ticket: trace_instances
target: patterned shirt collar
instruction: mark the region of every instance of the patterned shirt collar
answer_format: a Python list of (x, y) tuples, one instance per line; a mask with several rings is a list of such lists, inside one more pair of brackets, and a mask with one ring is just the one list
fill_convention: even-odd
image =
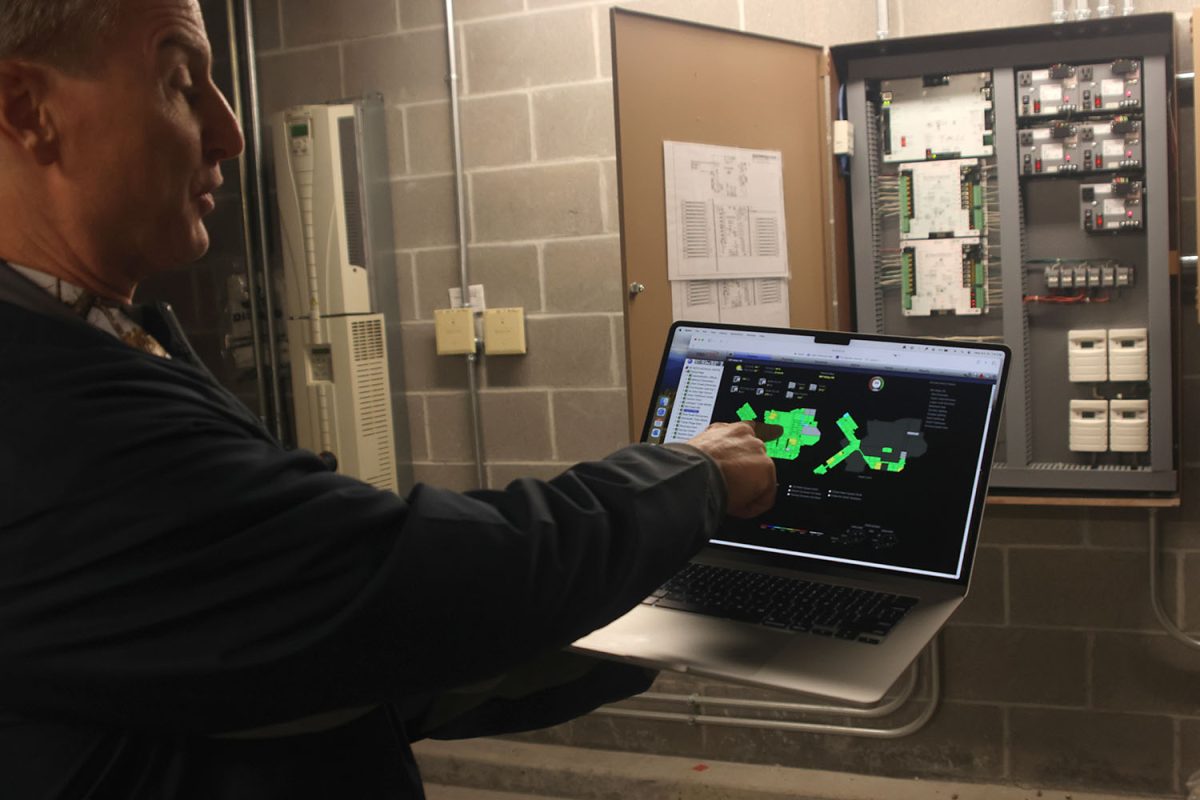
[(44, 272), (8, 262), (14, 270), (70, 307), (92, 326), (109, 334), (135, 348), (168, 359), (172, 358), (158, 341), (127, 314), (128, 305), (102, 300), (81, 287)]

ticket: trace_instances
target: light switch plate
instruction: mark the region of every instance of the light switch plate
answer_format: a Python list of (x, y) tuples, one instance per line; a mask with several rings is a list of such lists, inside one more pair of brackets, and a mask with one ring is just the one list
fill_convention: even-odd
[(513, 355), (527, 353), (525, 335), (524, 312), (520, 306), (514, 308), (490, 309), (484, 312), (484, 352), (489, 355)]
[(476, 341), (474, 311), (468, 308), (434, 310), (436, 349), (438, 355), (457, 355), (472, 354), (476, 352)]

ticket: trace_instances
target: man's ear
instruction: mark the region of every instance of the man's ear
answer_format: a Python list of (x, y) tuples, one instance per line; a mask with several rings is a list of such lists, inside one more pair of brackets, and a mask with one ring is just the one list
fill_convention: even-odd
[(53, 119), (45, 102), (50, 82), (45, 68), (24, 62), (0, 59), (0, 138), (31, 155), (38, 164), (45, 165), (57, 159), (59, 137)]

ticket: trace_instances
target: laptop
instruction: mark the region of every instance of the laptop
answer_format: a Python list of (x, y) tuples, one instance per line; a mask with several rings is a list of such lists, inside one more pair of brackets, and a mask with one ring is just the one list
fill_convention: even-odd
[(964, 599), (968, 589), (1001, 412), (1010, 352), (1004, 345), (677, 321), (671, 328), (641, 438), (652, 445), (685, 441), (716, 421), (766, 422), (779, 437), (765, 444), (778, 472), (775, 506), (755, 520), (726, 519), (705, 548), (682, 571), (625, 616), (573, 643), (577, 651), (653, 667), (864, 704), (878, 702)]

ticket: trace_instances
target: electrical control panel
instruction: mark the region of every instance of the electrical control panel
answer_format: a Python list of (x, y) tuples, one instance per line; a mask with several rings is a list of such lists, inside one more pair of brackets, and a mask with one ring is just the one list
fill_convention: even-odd
[(1117, 232), (1142, 229), (1144, 222), (1143, 186), (1141, 181), (1119, 176), (1110, 183), (1090, 184), (1086, 183), (1080, 186), (1080, 205), (1081, 223), (1084, 230), (1090, 233)]
[(990, 74), (983, 72), (957, 75), (937, 74), (902, 80), (883, 81), (880, 88), (880, 97), (884, 135), (884, 161), (894, 162), (990, 155), (994, 152)]
[(902, 306), (906, 315), (927, 316), (937, 313), (981, 314), (987, 306), (986, 266), (981, 241), (977, 237), (964, 239), (933, 239), (907, 242), (902, 252)]
[(941, 161), (916, 162), (905, 165), (899, 169), (900, 225), (902, 239), (923, 239), (933, 237), (961, 237), (978, 236), (985, 226), (984, 173), (977, 159), (953, 159)]
[(1141, 108), (1142, 103), (1141, 60), (1136, 58), (1117, 58), (1110, 62), (1081, 64), (1057, 63), (1016, 72), (1021, 116), (1048, 116)]
[(1173, 89), (1174, 16), (1152, 15), (839, 46), (831, 50), (845, 91), (840, 103), (857, 139), (848, 162), (856, 326), (865, 332), (1005, 343), (1013, 350), (1013, 363), (991, 483), (993, 491), (1021, 494), (1136, 496), (1173, 494), (1178, 488), (1172, 337), (1171, 246)]
[(1125, 114), (1106, 121), (1059, 121), (1037, 123), (1021, 130), (1018, 135), (1022, 176), (1137, 170), (1142, 165), (1141, 122)]

